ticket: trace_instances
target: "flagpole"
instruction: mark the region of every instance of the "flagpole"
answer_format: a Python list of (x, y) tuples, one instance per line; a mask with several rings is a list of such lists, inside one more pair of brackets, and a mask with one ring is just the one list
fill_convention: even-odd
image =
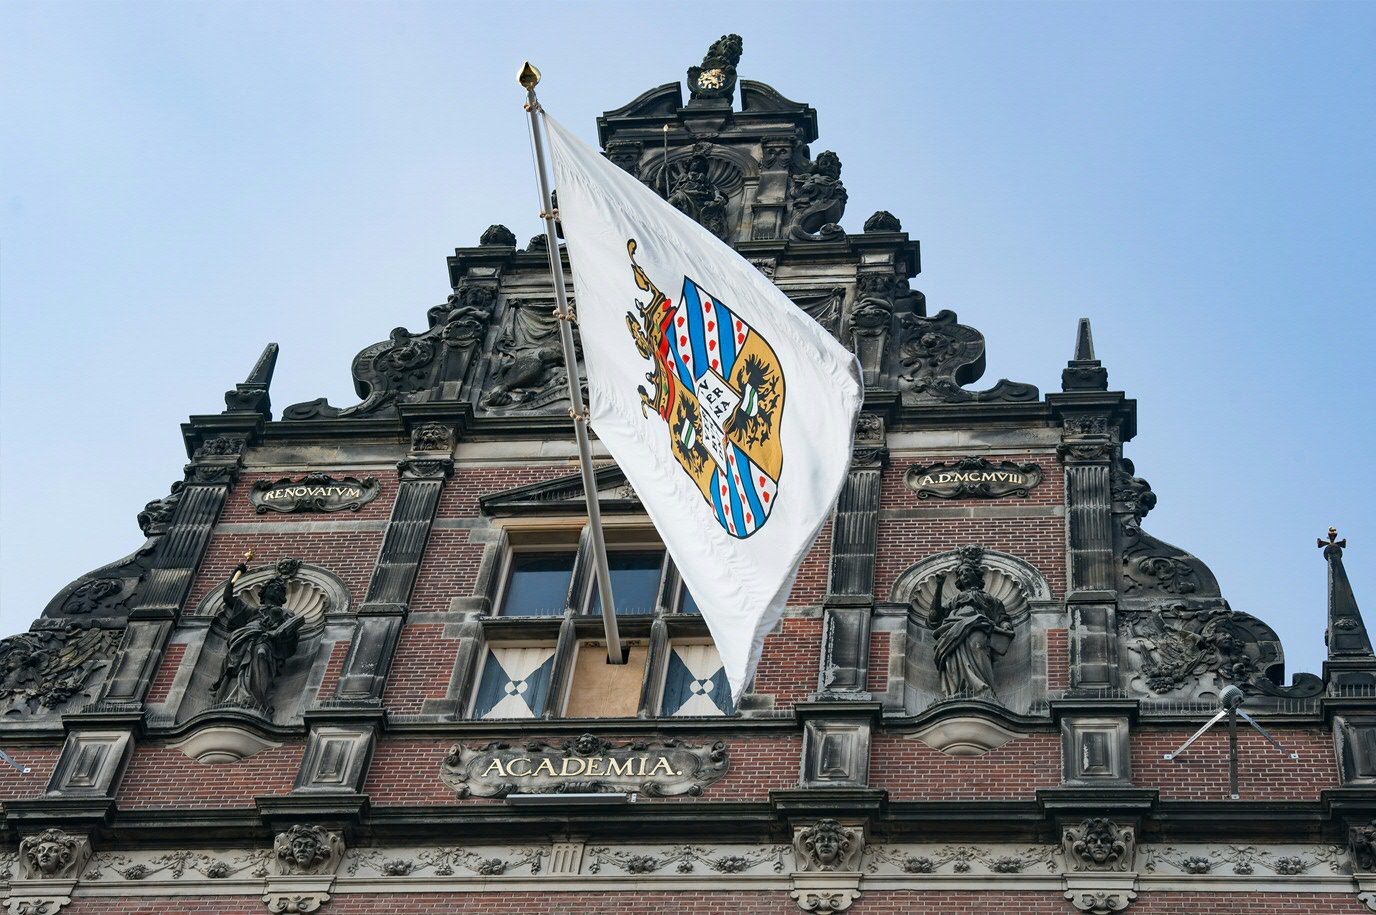
[(571, 405), (570, 414), (573, 418), (589, 521), (597, 581), (607, 645), (608, 663), (621, 665), (627, 662), (620, 641), (610, 577), (587, 426), (587, 413), (583, 399), (571, 324), (574, 318), (569, 306), (556, 232), (556, 217), (546, 171), (544, 144), (538, 118), (540, 107), (534, 90), (540, 79), (539, 70), (526, 61), (517, 79), (526, 91), (526, 107), (534, 150), (537, 181), (541, 204), (541, 216), (545, 222), (549, 263), (554, 285), (559, 333), (565, 363)]

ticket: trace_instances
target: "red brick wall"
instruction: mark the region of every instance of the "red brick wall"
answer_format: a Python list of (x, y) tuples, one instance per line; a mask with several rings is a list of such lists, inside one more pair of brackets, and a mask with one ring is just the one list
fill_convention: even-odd
[(364, 531), (323, 533), (310, 531), (311, 524), (299, 524), (300, 532), (282, 533), (213, 533), (204, 559), (195, 577), (186, 608), (192, 609), (209, 591), (230, 576), (246, 550), (253, 547), (255, 555), (250, 565), (254, 567), (275, 562), (283, 558), (295, 558), (331, 571), (345, 583), (356, 608), (362, 601), (379, 553), (384, 531)]
[[(1288, 752), (1299, 752), (1298, 761), (1281, 754), (1243, 722), (1239, 722), (1239, 789), (1242, 797), (1249, 800), (1317, 800), (1323, 789), (1339, 786), (1332, 734), (1322, 729), (1267, 728)], [(1162, 756), (1177, 749), (1194, 732), (1194, 727), (1147, 732), (1133, 731), (1131, 742), (1133, 778), (1135, 785), (1160, 789), (1162, 800), (1218, 800), (1228, 797), (1228, 747), (1226, 727), (1220, 724), (1202, 737), (1179, 758), (1167, 762)]]
[(447, 610), (451, 598), (458, 596), (466, 597), (475, 595), (477, 573), (487, 544), (471, 543), (469, 530), (432, 530), (419, 571), (410, 606), (414, 612), (442, 612)]
[(317, 697), (321, 699), (331, 698), (338, 684), (351, 642), (344, 640), (335, 643), (330, 655)]
[(0, 801), (39, 796), (43, 794), (61, 751), (60, 741), (58, 746), (40, 748), (11, 743), (2, 748), (21, 765), (31, 768), (31, 772), (25, 775), (6, 764), (0, 763)]
[[(881, 511), (877, 540), (876, 595), (886, 599), (898, 577), (914, 563), (962, 545), (976, 544), (1018, 557), (1034, 566), (1047, 578), (1055, 598), (1063, 595), (1065, 588), (1065, 563), (1066, 533), (1064, 517), (997, 518), (993, 519), (921, 517), (922, 512), (936, 513), (941, 508), (974, 505), (995, 505), (1006, 508), (1064, 505), (1064, 472), (1061, 464), (1048, 455), (1023, 455), (989, 456), (990, 461), (1012, 460), (1019, 462), (1036, 461), (1043, 469), (1044, 479), (1026, 498), (1008, 497), (996, 500), (919, 498), (904, 483), (904, 475), (911, 464), (896, 462), (884, 471), (881, 495)], [(920, 514), (914, 518), (884, 518), (884, 510), (910, 509)], [(926, 464), (955, 460), (957, 456), (923, 459)]]
[[(616, 892), (413, 894), (388, 895), (335, 893), (326, 910), (336, 915), (440, 915), (476, 911), (491, 915), (683, 915), (795, 915), (800, 911), (786, 891), (649, 891), (641, 889)], [(999, 892), (994, 903), (989, 892), (944, 890), (920, 891), (866, 891), (847, 911), (853, 915), (987, 915), (994, 910), (1003, 915), (1077, 915), (1059, 892)], [(1136, 915), (1233, 915), (1244, 912), (1268, 915), (1364, 915), (1368, 911), (1352, 893), (1277, 894), (1273, 893), (1224, 894), (1141, 892), (1127, 911)], [(62, 911), (67, 915), (260, 915), (264, 906), (256, 897), (192, 896), (153, 900), (136, 897), (78, 897)]]
[[(461, 800), (439, 777), (441, 765), (455, 742), (413, 739), (382, 739), (376, 746), (364, 788), (374, 806), (413, 806), (439, 804), (503, 803), (502, 799), (476, 798)], [(767, 801), (769, 790), (797, 787), (801, 754), (801, 738), (796, 735), (738, 739), (726, 738), (730, 763), (728, 774), (704, 791), (701, 800)], [(641, 798), (643, 804), (699, 800), (692, 797), (657, 799)], [(542, 738), (535, 734), (515, 734), (511, 739), (519, 743)], [(496, 737), (461, 741), (472, 746), (481, 746)], [(558, 738), (545, 737), (552, 743)], [(710, 742), (710, 736), (700, 742)]]
[(951, 757), (931, 748), (917, 739), (885, 734), (876, 734), (872, 741), (871, 782), (872, 787), (889, 789), (891, 800), (1019, 799), (1032, 801), (1036, 788), (1058, 786), (1061, 774), (1060, 737), (1056, 734), (1034, 733), (1023, 735), (979, 757)]
[(259, 480), (277, 481), (286, 477), (297, 480), (305, 471), (286, 473), (244, 473), (231, 491), (220, 517), (220, 522), (240, 522), (263, 521), (305, 523), (324, 520), (386, 520), (390, 515), (398, 484), (397, 473), (393, 467), (386, 465), (365, 470), (330, 468), (327, 472), (336, 479), (352, 476), (362, 479), (373, 475), (380, 484), (379, 496), (356, 512), (346, 509), (340, 512), (328, 513), (305, 511), (286, 513), (270, 511), (259, 514), (249, 499), (253, 485)]
[(775, 696), (775, 709), (788, 709), (798, 702), (806, 700), (817, 690), (822, 620), (818, 618), (785, 618), (781, 634), (766, 636), (753, 687), (754, 692)]
[(160, 703), (166, 701), (170, 693), (171, 687), (187, 647), (185, 644), (178, 643), (167, 646), (160, 661), (157, 673), (150, 687), (147, 699), (147, 703)]
[(537, 466), (459, 466), (444, 486), (437, 512), (437, 518), (455, 519), (481, 517), (478, 498), (508, 489), (580, 473), (576, 459), (566, 464), (549, 464)]
[(1048, 690), (1063, 690), (1069, 688), (1070, 682), (1069, 657), (1069, 630), (1061, 628), (1053, 628), (1046, 631), (1047, 648), (1046, 653), (1046, 681)]
[(140, 744), (135, 749), (127, 771), (116, 796), (120, 809), (172, 809), (253, 807), (255, 797), (289, 793), (295, 778), (303, 750), (303, 744), (288, 744), (275, 749), (268, 749), (236, 763), (220, 765), (203, 765), (191, 759), (178, 750), (161, 744)]
[(789, 606), (818, 606), (823, 602), (828, 584), (832, 530), (832, 523), (829, 519), (822, 527), (800, 566), (799, 571), (788, 600)]
[(893, 634), (888, 632), (872, 632), (870, 638), (870, 650), (869, 665), (867, 675), (866, 689), (872, 693), (881, 693), (888, 690), (888, 674), (890, 650)]
[(402, 630), (384, 694), (384, 704), (392, 714), (418, 714), (425, 699), (441, 699), (445, 697), (454, 666), (460, 639), (443, 638), (444, 626), (435, 624), (408, 624)]

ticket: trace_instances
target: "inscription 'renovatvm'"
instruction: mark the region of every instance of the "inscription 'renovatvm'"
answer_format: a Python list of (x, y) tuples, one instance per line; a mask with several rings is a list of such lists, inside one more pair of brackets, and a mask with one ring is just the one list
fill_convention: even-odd
[(255, 483), (250, 492), (250, 500), (259, 514), (272, 510), (285, 513), (300, 511), (336, 512), (346, 509), (356, 511), (376, 498), (382, 488), (375, 477), (362, 478), (348, 477), (337, 480), (326, 474), (314, 471), (295, 481), (285, 477), (275, 481), (261, 480)]

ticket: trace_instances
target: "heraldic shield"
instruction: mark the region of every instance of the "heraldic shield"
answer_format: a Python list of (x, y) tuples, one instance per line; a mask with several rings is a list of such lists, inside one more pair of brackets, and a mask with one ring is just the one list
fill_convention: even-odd
[(783, 457), (779, 432), (785, 393), (785, 377), (774, 350), (762, 336), (714, 296), (685, 275), (680, 300), (676, 305), (659, 290), (635, 261), (636, 241), (626, 243), (637, 286), (650, 295), (649, 304), (636, 300), (637, 313), (627, 312), (626, 321), (639, 353), (654, 364), (646, 377), (653, 389), (639, 388), (643, 411), (647, 405), (668, 423), (670, 452), (681, 467), (692, 478), (723, 529), (738, 539), (748, 538), (765, 524), (775, 503)]

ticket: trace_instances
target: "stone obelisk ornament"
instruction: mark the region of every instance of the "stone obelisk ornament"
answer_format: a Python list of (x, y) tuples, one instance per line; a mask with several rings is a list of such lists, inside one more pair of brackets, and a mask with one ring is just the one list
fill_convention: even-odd
[(935, 657), (945, 695), (997, 699), (993, 683), (994, 658), (1005, 653), (1015, 633), (1008, 620), (1004, 603), (984, 590), (983, 548), (969, 545), (959, 549), (960, 561), (955, 573), (958, 592), (945, 604), (942, 598), (946, 575), (939, 577), (929, 617), (936, 638)]
[(217, 678), (211, 687), (222, 706), (241, 708), (271, 717), (273, 710), (270, 700), (274, 684), (283, 666), (296, 650), (303, 618), (286, 610), (288, 580), (300, 566), (300, 560), (284, 559), (276, 564), (277, 573), (260, 588), (256, 607), (235, 592), (235, 584), (248, 569), (246, 561), (253, 556), (250, 550), (225, 586), (223, 610), (220, 619), (229, 633), (225, 652)]

